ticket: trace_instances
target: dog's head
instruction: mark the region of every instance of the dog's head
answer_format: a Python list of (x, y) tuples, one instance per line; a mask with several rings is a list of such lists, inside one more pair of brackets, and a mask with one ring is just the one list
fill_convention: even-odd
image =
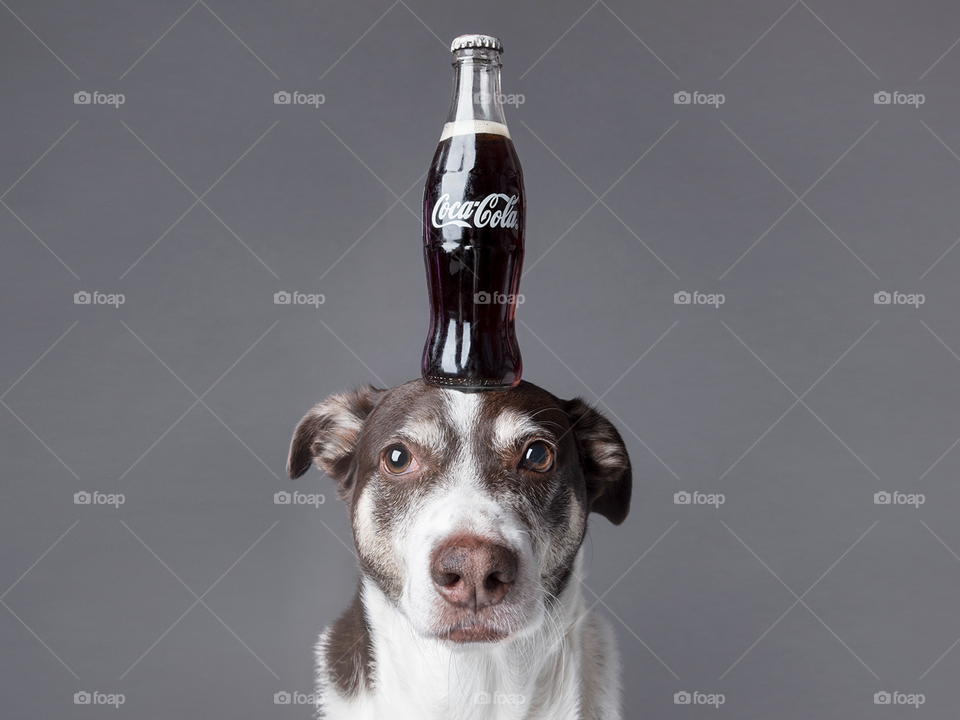
[(314, 462), (337, 482), (339, 495), (348, 505), (362, 574), (374, 582), (421, 635), (461, 643), (492, 641), (525, 635), (540, 626), (546, 611), (570, 582), (575, 559), (586, 532), (588, 513), (596, 512), (618, 525), (627, 517), (631, 492), (631, 468), (624, 442), (612, 424), (580, 399), (564, 401), (525, 381), (514, 389), (468, 393), (434, 387), (417, 380), (386, 391), (367, 385), (317, 404), (296, 427), (286, 468), (291, 478), (301, 477)]

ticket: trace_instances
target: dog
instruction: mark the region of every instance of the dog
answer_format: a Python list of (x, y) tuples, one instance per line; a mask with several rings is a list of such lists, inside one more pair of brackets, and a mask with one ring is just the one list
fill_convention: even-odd
[(621, 717), (619, 663), (612, 631), (604, 619), (588, 611), (581, 590), (583, 544), (591, 511), (619, 526), (628, 514), (632, 485), (631, 462), (621, 436), (610, 422), (581, 399), (565, 401), (524, 380), (516, 388), (470, 392), (435, 387), (417, 379), (386, 391), (367, 385), (331, 397), (313, 407), (297, 426), (290, 447), (286, 472), (295, 480), (315, 464), (337, 483), (338, 496), (347, 503), (361, 575), (356, 594), (347, 611), (321, 634), (315, 649), (318, 716), (333, 720), (468, 719), (610, 720)]

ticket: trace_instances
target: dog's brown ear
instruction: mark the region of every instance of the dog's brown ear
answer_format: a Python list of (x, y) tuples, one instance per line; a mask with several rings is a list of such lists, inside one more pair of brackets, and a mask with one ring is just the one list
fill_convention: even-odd
[(622, 524), (629, 511), (632, 488), (632, 471), (627, 449), (619, 433), (612, 423), (581, 399), (577, 398), (565, 403), (565, 409), (571, 424), (571, 432), (578, 447), (581, 465), (586, 482), (589, 509), (605, 517), (615, 525)]
[(349, 488), (351, 465), (362, 425), (385, 391), (366, 384), (353, 390), (332, 396), (312, 408), (297, 426), (291, 442), (287, 464), (287, 473), (291, 479), (300, 478), (314, 462), (338, 484), (340, 492), (345, 493)]

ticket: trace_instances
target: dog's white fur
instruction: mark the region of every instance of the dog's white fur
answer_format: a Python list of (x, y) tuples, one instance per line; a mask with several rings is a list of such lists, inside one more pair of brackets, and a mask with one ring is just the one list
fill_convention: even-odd
[[(524, 530), (511, 510), (498, 504), (478, 480), (480, 470), (468, 439), (477, 423), (479, 396), (450, 391), (445, 395), (450, 423), (444, 428), (423, 419), (413, 419), (397, 432), (428, 446), (455, 438), (459, 449), (455, 459), (445, 470), (447, 484), (421, 502), (405, 509), (389, 542), (374, 534), (376, 502), (369, 484), (358, 498), (353, 523), (360, 552), (388, 564), (404, 584), (399, 604), (392, 603), (375, 583), (364, 577), (360, 590), (372, 648), (372, 688), (345, 697), (326, 669), (329, 630), (322, 634), (316, 648), (318, 709), (322, 718), (360, 720), (431, 720), (615, 720), (620, 717), (620, 668), (612, 632), (605, 621), (587, 610), (579, 585), (583, 550), (578, 551), (571, 579), (554, 603), (548, 603), (539, 577), (543, 568), (554, 567), (565, 548), (551, 546), (549, 535)], [(435, 588), (429, 570), (431, 553), (445, 539), (462, 532), (511, 548), (518, 558), (518, 574), (512, 589), (494, 609), (494, 624), (510, 633), (508, 639), (494, 643), (457, 643), (435, 638), (444, 600)], [(538, 428), (534, 419), (512, 411), (497, 419), (494, 444), (502, 448)], [(583, 531), (582, 513), (571, 513), (570, 537), (579, 538)]]
[[(612, 630), (603, 618), (587, 610), (578, 584), (569, 585), (534, 634), (507, 642), (473, 648), (456, 646), (446, 641), (423, 638), (372, 582), (364, 581), (362, 593), (373, 646), (375, 690), (345, 699), (324, 672), (327, 633), (322, 634), (315, 650), (320, 668), (316, 686), (323, 717), (357, 720), (521, 720), (612, 720), (620, 718), (620, 665)], [(575, 570), (579, 575), (580, 557)]]

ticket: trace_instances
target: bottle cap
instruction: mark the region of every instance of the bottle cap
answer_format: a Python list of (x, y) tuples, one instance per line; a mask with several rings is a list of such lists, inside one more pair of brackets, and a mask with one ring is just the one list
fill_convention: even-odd
[(477, 34), (468, 34), (457, 37), (451, 44), (451, 52), (467, 48), (489, 48), (501, 53), (503, 52), (503, 48), (499, 39), (493, 36)]

